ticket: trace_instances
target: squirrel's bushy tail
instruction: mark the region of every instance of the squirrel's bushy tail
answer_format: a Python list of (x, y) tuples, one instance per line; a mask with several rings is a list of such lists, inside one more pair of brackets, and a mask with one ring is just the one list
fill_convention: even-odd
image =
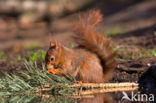
[(78, 17), (78, 21), (76, 18), (76, 21), (74, 25), (74, 33), (76, 34), (75, 37), (76, 42), (82, 47), (90, 51), (95, 53), (99, 57), (101, 61), (101, 65), (103, 66), (103, 71), (105, 80), (107, 80), (110, 76), (115, 67), (116, 63), (114, 58), (115, 54), (110, 45), (110, 41), (105, 35), (101, 35), (101, 34), (95, 32), (95, 28), (102, 20), (102, 15), (100, 11), (95, 9), (93, 10), (89, 10), (88, 12), (82, 13), (81, 13), (75, 17)]

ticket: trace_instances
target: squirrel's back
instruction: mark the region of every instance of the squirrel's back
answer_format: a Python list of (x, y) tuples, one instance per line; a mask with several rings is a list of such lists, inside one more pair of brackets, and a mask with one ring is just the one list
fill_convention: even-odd
[(100, 65), (101, 65), (103, 69), (103, 73), (104, 77), (102, 77), (106, 80), (111, 77), (111, 75), (116, 65), (115, 57), (115, 53), (112, 49), (111, 47), (109, 38), (104, 35), (103, 35), (99, 33), (95, 32), (95, 28), (102, 20), (102, 15), (100, 11), (95, 9), (87, 12), (82, 13), (78, 15), (77, 14), (78, 19), (74, 25), (74, 29), (75, 37), (74, 35), (75, 40), (81, 48), (82, 48), (93, 53), (98, 57), (100, 61)]

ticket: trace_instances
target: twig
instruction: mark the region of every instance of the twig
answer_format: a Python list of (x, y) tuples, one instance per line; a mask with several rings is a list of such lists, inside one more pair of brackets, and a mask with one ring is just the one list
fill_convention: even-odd
[(138, 89), (138, 87), (128, 87), (124, 88), (126, 87), (123, 87), (119, 88), (115, 88), (101, 89), (94, 89), (82, 91), (79, 91), (74, 94), (74, 95), (79, 96), (83, 95), (81, 96), (94, 94), (100, 93), (104, 93), (113, 92), (126, 91), (132, 91)]
[[(138, 89), (138, 84), (136, 83), (124, 82), (126, 83), (82, 83), (70, 85), (67, 87), (74, 88), (85, 88), (88, 90), (80, 90), (73, 94), (73, 96), (86, 95), (88, 95), (98, 93), (105, 93), (110, 92), (125, 91), (130, 91)], [(41, 88), (36, 90), (35, 93), (42, 93), (44, 91), (49, 91), (51, 90), (50, 86), (49, 88), (47, 84), (46, 88)]]
[(82, 83), (70, 85), (67, 87), (78, 88), (82, 88), (80, 87), (89, 88), (112, 88), (125, 87), (138, 87), (138, 84), (133, 82), (125, 82), (123, 83)]

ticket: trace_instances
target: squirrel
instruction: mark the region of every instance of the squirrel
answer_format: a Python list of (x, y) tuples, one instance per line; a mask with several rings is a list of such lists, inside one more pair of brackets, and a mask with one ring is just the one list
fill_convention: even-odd
[(110, 79), (112, 75), (116, 65), (115, 56), (116, 53), (112, 50), (110, 43), (110, 39), (106, 36), (99, 33), (95, 32), (95, 27), (101, 22), (103, 18), (101, 13), (100, 10), (94, 9), (86, 12), (82, 13), (76, 15), (77, 19), (75, 19), (75, 20), (73, 28), (74, 35), (73, 37), (75, 41), (78, 45), (78, 47), (72, 48), (68, 48), (55, 41), (50, 43), (49, 49), (47, 51), (45, 58), (45, 64), (48, 71), (54, 74), (59, 75), (65, 75), (70, 74), (70, 75), (75, 77), (77, 79), (76, 80), (87, 83), (101, 83), (105, 82)]

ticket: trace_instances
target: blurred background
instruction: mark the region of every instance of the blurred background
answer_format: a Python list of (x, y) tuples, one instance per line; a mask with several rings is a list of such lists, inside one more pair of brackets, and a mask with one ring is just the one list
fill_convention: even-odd
[[(156, 47), (155, 49), (156, 41), (156, 0), (0, 0), (0, 65), (1, 69), (17, 69), (21, 68), (19, 62), (16, 62), (24, 58), (26, 58), (34, 60), (39, 55), (44, 59), (44, 55), (49, 45), (49, 41), (53, 40), (57, 40), (64, 45), (69, 47), (73, 47), (74, 45), (71, 35), (73, 35), (72, 30), (72, 25), (75, 20), (74, 15), (80, 12), (84, 12), (90, 9), (96, 8), (101, 10), (104, 18), (101, 24), (97, 28), (100, 33), (108, 35), (112, 39), (113, 43), (113, 48), (119, 52), (117, 58), (119, 63), (124, 61), (124, 63), (127, 67), (127, 61), (130, 60), (136, 61), (141, 58), (150, 57), (147, 61), (151, 61), (155, 60), (153, 56), (156, 56)], [(39, 51), (44, 51), (38, 54), (36, 53)]]
[[(69, 38), (65, 36), (70, 35), (71, 24), (74, 23), (74, 18), (72, 18), (73, 14), (74, 14), (80, 11), (84, 11), (93, 8), (97, 8), (101, 10), (104, 16), (104, 20), (101, 25), (101, 30), (107, 34), (116, 35), (114, 34), (124, 33), (135, 30), (155, 27), (156, 21), (156, 0), (117, 0), (119, 1), (113, 0), (0, 0), (0, 50), (2, 49), (4, 50), (10, 48), (15, 45), (21, 47), (26, 43), (28, 46), (27, 41), (35, 43), (39, 45), (46, 45), (49, 40), (51, 35), (63, 34), (61, 38)], [(16, 47), (16, 49), (21, 49), (19, 48)]]

